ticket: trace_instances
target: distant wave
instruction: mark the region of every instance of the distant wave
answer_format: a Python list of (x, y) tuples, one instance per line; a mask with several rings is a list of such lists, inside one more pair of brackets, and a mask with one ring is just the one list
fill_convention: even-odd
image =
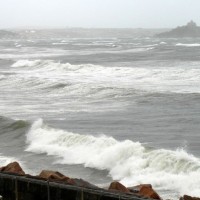
[[(5, 131), (1, 131), (4, 133), (2, 134), (7, 133), (11, 131), (16, 131), (18, 129), (27, 128), (31, 125), (30, 124), (28, 121), (22, 120), (15, 120), (2, 116), (0, 116), (0, 129)], [(23, 132), (20, 134), (24, 134)]]
[(50, 58), (50, 57), (66, 55), (69, 51), (60, 49), (50, 48), (30, 48), (17, 43), (15, 43), (14, 46), (14, 48), (12, 47), (7, 48), (0, 52), (0, 59), (11, 59), (15, 60), (20, 59), (34, 59), (46, 57)]
[(0, 80), (5, 78), (5, 75), (0, 75)]
[(151, 149), (138, 142), (134, 142), (129, 140), (122, 141), (118, 141), (111, 137), (103, 135), (95, 137), (90, 135), (81, 135), (79, 134), (51, 128), (43, 123), (42, 118), (33, 123), (31, 128), (27, 134), (27, 142), (28, 146), (26, 150), (27, 151), (33, 152), (38, 154), (43, 153), (50, 155), (56, 156), (56, 162), (62, 164), (82, 164), (86, 167), (96, 168), (102, 170), (108, 170), (109, 174), (113, 179), (122, 181), (125, 185), (133, 185), (141, 183), (152, 183), (157, 189), (175, 190), (181, 194), (185, 193), (193, 195), (200, 195), (199, 184), (200, 186), (200, 160), (192, 155), (181, 149), (174, 150), (176, 151), (161, 149)]
[(56, 62), (49, 60), (20, 60), (12, 65), (14, 71), (19, 74), (22, 73), (24, 82), (32, 80), (34, 83), (34, 80), (40, 82), (40, 86), (44, 85), (46, 89), (49, 83), (50, 88), (56, 88), (51, 84), (59, 85), (64, 87), (64, 85), (68, 86), (70, 85), (76, 88), (77, 85), (81, 84), (82, 89), (85, 85), (85, 89), (81, 91), (89, 91), (95, 88), (106, 88), (110, 87), (115, 88), (121, 88), (125, 90), (137, 90), (149, 92), (157, 92), (194, 93), (200, 93), (199, 85), (200, 79), (200, 70), (198, 61), (196, 64), (194, 62), (185, 64), (181, 63), (176, 63), (178, 64), (174, 66), (158, 67), (157, 66), (151, 67), (128, 67), (124, 66), (120, 67), (108, 67), (97, 65), (89, 64), (73, 65), (69, 63), (62, 63)]
[(190, 44), (178, 43), (177, 42), (176, 46), (180, 46), (191, 47), (199, 47), (200, 45), (199, 43)]
[[(14, 117), (20, 119), (23, 114), (30, 116), (35, 115), (43, 111), (50, 110), (49, 115), (53, 116), (63, 113), (63, 108), (69, 112), (103, 112), (125, 110), (130, 106), (137, 104), (137, 97), (142, 95), (159, 93), (164, 94), (174, 93), (187, 94), (195, 93), (200, 95), (200, 70), (199, 66), (200, 62), (178, 62), (169, 67), (165, 62), (162, 66), (147, 66), (146, 63), (142, 67), (134, 66), (127, 67), (125, 65), (112, 67), (100, 65), (88, 64), (82, 64), (78, 65), (67, 63), (61, 63), (50, 60), (19, 60), (12, 65), (7, 71), (3, 72), (3, 77), (0, 81), (0, 90), (4, 95), (4, 99), (1, 99), (2, 105), (6, 102), (7, 108), (6, 110), (1, 106), (2, 111), (7, 116)], [(11, 93), (15, 94), (15, 98), (10, 98)], [(30, 96), (33, 100), (33, 106), (30, 102)]]
[(54, 45), (66, 45), (70, 43), (59, 42), (55, 42), (51, 44)]

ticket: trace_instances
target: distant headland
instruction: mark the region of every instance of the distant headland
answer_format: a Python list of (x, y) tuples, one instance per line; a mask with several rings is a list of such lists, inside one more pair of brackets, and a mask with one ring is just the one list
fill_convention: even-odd
[(2, 39), (3, 38), (7, 39), (8, 38), (12, 38), (17, 36), (17, 34), (11, 31), (1, 30), (0, 31), (0, 38)]
[(170, 31), (161, 33), (156, 35), (158, 37), (167, 38), (171, 38), (169, 37), (174, 38), (172, 37), (176, 38), (191, 37), (200, 37), (200, 28), (195, 22), (191, 20), (191, 21), (184, 26), (178, 26), (177, 28), (173, 29)]

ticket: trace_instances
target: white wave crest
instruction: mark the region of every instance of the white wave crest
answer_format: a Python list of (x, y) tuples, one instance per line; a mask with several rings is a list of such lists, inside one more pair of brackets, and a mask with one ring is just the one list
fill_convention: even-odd
[(62, 63), (56, 62), (49, 60), (20, 60), (12, 65), (14, 73), (23, 73), (23, 80), (30, 77), (39, 80), (50, 82), (57, 84), (57, 82), (66, 84), (64, 83), (75, 85), (80, 84), (88, 89), (113, 87), (114, 88), (122, 88), (125, 90), (131, 89), (150, 92), (158, 92), (191, 93), (200, 93), (199, 83), (200, 81), (200, 73), (199, 62), (195, 62), (187, 63), (187, 66), (183, 63), (175, 63), (174, 66), (169, 66), (165, 67), (161, 66), (145, 67), (124, 67), (126, 66), (118, 67), (108, 67), (96, 65), (88, 64), (74, 65), (67, 63)]
[[(34, 71), (35, 70), (43, 72), (47, 72), (54, 71), (54, 73), (59, 72), (67, 72), (69, 70), (75, 70), (85, 67), (82, 65), (72, 65), (68, 63), (63, 64), (58, 62), (57, 63), (50, 60), (18, 60), (18, 61), (11, 66), (11, 67), (18, 68), (26, 68), (27, 71), (30, 70)], [(93, 66), (91, 65), (85, 65), (88, 66)]]
[(200, 195), (200, 191), (198, 187), (200, 183), (200, 160), (184, 151), (179, 149), (175, 151), (162, 149), (150, 149), (146, 148), (141, 143), (128, 140), (122, 141), (118, 141), (113, 138), (104, 135), (97, 137), (89, 135), (82, 135), (56, 129), (50, 128), (44, 124), (41, 119), (33, 123), (33, 124), (27, 135), (27, 140), (28, 146), (26, 150), (37, 153), (45, 153), (48, 155), (53, 155), (58, 157), (57, 162), (63, 164), (82, 164), (86, 167), (96, 168), (101, 170), (105, 169), (108, 170), (110, 176), (114, 179), (120, 180), (127, 185), (133, 185), (141, 183), (151, 183), (158, 189), (162, 189), (175, 191), (179, 194)]
[(200, 45), (199, 43), (190, 44), (178, 43), (177, 42), (176, 46), (180, 46), (191, 47), (199, 47)]
[(0, 75), (0, 80), (5, 78), (7, 76), (4, 75)]
[(12, 157), (7, 157), (0, 154), (0, 167), (4, 166), (12, 162), (16, 161), (16, 159)]
[(40, 64), (42, 61), (40, 60), (36, 60), (32, 61), (28, 60), (20, 60), (18, 61), (11, 66), (13, 67), (17, 67), (15, 68), (20, 67), (33, 67)]

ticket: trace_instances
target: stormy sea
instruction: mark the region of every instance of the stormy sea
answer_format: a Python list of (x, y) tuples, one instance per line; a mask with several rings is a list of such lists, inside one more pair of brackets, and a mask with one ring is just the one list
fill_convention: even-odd
[(127, 186), (132, 186), (143, 183), (150, 183), (163, 198), (177, 198), (181, 195), (186, 194), (194, 196), (200, 196), (200, 67), (200, 39), (175, 39), (162, 39), (154, 37), (150, 34), (134, 34), (129, 30), (120, 31), (102, 30), (90, 30), (74, 29), (69, 34), (67, 30), (61, 31), (17, 30), (15, 36), (0, 38), (0, 166), (4, 166), (10, 162), (17, 161), (21, 164), (26, 173), (39, 174), (42, 169), (56, 170), (70, 177), (82, 178), (101, 187), (105, 187), (113, 180), (117, 180)]

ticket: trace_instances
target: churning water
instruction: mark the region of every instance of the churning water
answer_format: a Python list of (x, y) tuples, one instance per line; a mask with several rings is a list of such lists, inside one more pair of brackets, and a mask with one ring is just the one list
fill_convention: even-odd
[(200, 126), (200, 39), (182, 39), (130, 38), (117, 37), (113, 38), (82, 38), (64, 37), (64, 38), (0, 40), (0, 113), (0, 165), (4, 165), (14, 160), (19, 161), (27, 173), (38, 173), (43, 169), (50, 169), (57, 170), (71, 177), (80, 177), (103, 187), (113, 180), (118, 180), (128, 186), (144, 183), (151, 183), (164, 198), (174, 198), (184, 194), (200, 196), (200, 146), (199, 134)]

